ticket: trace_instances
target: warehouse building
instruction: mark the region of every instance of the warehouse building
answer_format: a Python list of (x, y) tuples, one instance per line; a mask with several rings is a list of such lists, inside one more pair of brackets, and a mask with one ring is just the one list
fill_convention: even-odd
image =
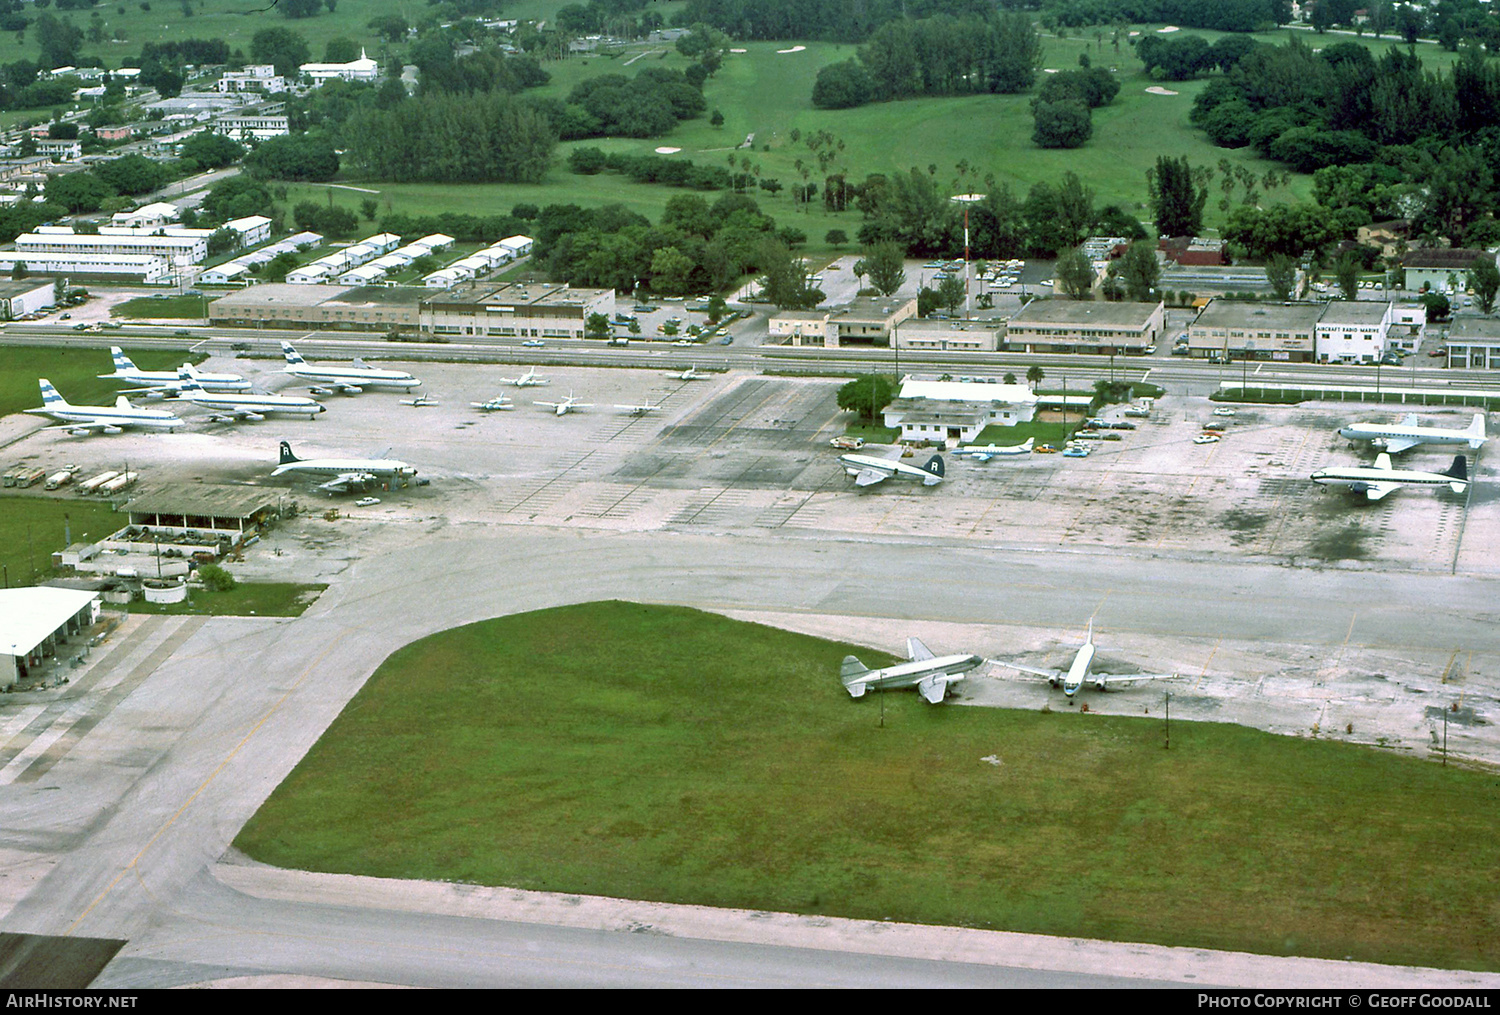
[(0, 590), (0, 687), (10, 687), (28, 676), (49, 657), (54, 657), (67, 642), (84, 634), (98, 619), (99, 593), (43, 586)]
[(1101, 302), (1051, 299), (1031, 301), (1007, 322), (1004, 346), (1007, 351), (1107, 354), (1141, 354), (1159, 339), (1165, 328), (1164, 303)]
[(56, 284), (53, 280), (42, 280), (0, 281), (0, 320), (14, 320), (29, 314), (55, 306)]
[(209, 304), (209, 318), (212, 325), (234, 327), (281, 327), (334, 330), (415, 332), (419, 326), (419, 301), (429, 294), (421, 287), (380, 285), (374, 286), (300, 285), (285, 283), (263, 283), (222, 297)]
[(1273, 303), (1214, 299), (1204, 308), (1188, 329), (1189, 355), (1196, 358), (1269, 360), (1295, 362), (1310, 362), (1315, 358), (1317, 326), (1329, 304), (1319, 303)]
[(237, 545), (278, 516), (283, 492), (246, 486), (222, 486), (206, 484), (182, 484), (144, 490), (125, 504), (122, 510), (129, 515), (129, 528), (108, 538), (118, 541), (128, 532), (130, 540), (167, 546), (174, 537), (190, 537), (193, 545), (225, 541)]
[(157, 256), (28, 252), (0, 252), (0, 273), (14, 274), (17, 264), (23, 265), (30, 274), (149, 284), (164, 281), (172, 269), (166, 259)]
[(587, 317), (596, 312), (612, 318), (615, 313), (615, 291), (611, 289), (573, 289), (565, 285), (548, 283), (534, 284), (489, 282), (461, 284), (438, 295), (428, 295), (421, 304), (420, 329), (424, 334), (447, 335), (582, 338)]

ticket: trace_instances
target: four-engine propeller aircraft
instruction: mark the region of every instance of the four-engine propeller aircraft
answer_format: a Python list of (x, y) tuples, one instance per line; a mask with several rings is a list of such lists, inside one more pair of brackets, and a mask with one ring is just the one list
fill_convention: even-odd
[(407, 372), (369, 367), (361, 358), (355, 358), (351, 367), (317, 366), (307, 363), (291, 344), (283, 341), (281, 346), (287, 365), (283, 372), (317, 383), (311, 390), (316, 394), (328, 394), (336, 390), (351, 394), (361, 393), (365, 387), (397, 387), (407, 390), (421, 385), (421, 381)]
[(941, 456), (935, 454), (921, 467), (906, 464), (898, 460), (846, 453), (838, 458), (848, 475), (854, 477), (857, 486), (866, 487), (894, 477), (908, 479), (920, 479), (925, 486), (937, 485), (944, 479), (944, 463)]
[(471, 407), (486, 412), (506, 410), (512, 410), (516, 407), (513, 402), (508, 396), (502, 395), (482, 402), (470, 402)]
[(968, 457), (980, 462), (988, 462), (992, 457), (1002, 456), (1025, 455), (1030, 454), (1034, 445), (1034, 438), (1029, 438), (1023, 443), (1018, 445), (1002, 446), (991, 444), (983, 446), (977, 445), (969, 445), (953, 449), (952, 454), (956, 457)]
[(537, 374), (536, 368), (532, 367), (525, 374), (515, 378), (499, 378), (504, 383), (518, 387), (550, 385), (550, 378)]
[(28, 414), (43, 415), (59, 421), (59, 425), (43, 428), (50, 430), (65, 430), (76, 437), (98, 432), (115, 435), (127, 428), (161, 429), (170, 430), (183, 425), (184, 421), (168, 410), (138, 408), (131, 404), (126, 395), (119, 395), (114, 406), (95, 406), (73, 405), (66, 401), (47, 379), (40, 378), (39, 383), (43, 404), (41, 408), (24, 410)]
[(281, 441), (279, 465), (270, 473), (273, 477), (288, 473), (316, 476), (330, 475), (335, 478), (318, 485), (318, 489), (332, 493), (356, 491), (366, 489), (382, 481), (396, 481), (417, 475), (417, 470), (404, 462), (391, 459), (301, 459), (294, 455), (288, 442)]
[(251, 390), (251, 382), (237, 374), (201, 372), (190, 364), (184, 364), (176, 370), (166, 371), (148, 371), (138, 368), (120, 347), (110, 347), (115, 369), (112, 374), (98, 375), (102, 379), (116, 380), (136, 387), (159, 391), (180, 391), (182, 371), (186, 371), (204, 390), (218, 392), (246, 392)]
[(1092, 683), (1097, 690), (1105, 691), (1113, 684), (1124, 684), (1150, 680), (1175, 679), (1178, 674), (1137, 674), (1119, 675), (1095, 674), (1090, 671), (1097, 651), (1092, 636), (1092, 621), (1090, 621), (1085, 643), (1078, 651), (1067, 672), (1050, 669), (1039, 669), (1000, 660), (994, 660), (1007, 668), (1043, 677), (1048, 680), (1054, 688), (1061, 688), (1070, 699), (1086, 684)]
[(660, 404), (651, 404), (648, 399), (645, 403), (636, 405), (616, 404), (614, 407), (634, 416), (643, 416), (655, 411), (659, 411), (663, 406)]
[(1339, 429), (1338, 433), (1347, 439), (1372, 441), (1390, 454), (1396, 454), (1421, 444), (1451, 445), (1466, 444), (1472, 449), (1479, 449), (1487, 440), (1484, 414), (1476, 413), (1466, 430), (1419, 426), (1417, 413), (1410, 413), (1403, 416), (1400, 424), (1356, 423)]
[(669, 373), (668, 376), (675, 379), (685, 381), (707, 380), (712, 378), (707, 374), (698, 372), (695, 365), (691, 365), (685, 371)]
[(304, 415), (311, 419), (325, 410), (325, 406), (310, 397), (206, 392), (183, 367), (180, 372), (181, 388), (174, 400), (187, 401), (214, 410), (210, 418), (215, 422), (247, 420), (262, 421), (267, 413)]
[(1455, 493), (1462, 494), (1468, 489), (1467, 461), (1463, 455), (1457, 455), (1448, 470), (1440, 473), (1393, 469), (1389, 452), (1378, 456), (1374, 467), (1333, 467), (1320, 470), (1310, 477), (1314, 482), (1324, 485), (1343, 485), (1353, 492), (1364, 494), (1368, 501), (1378, 501), (1402, 486), (1425, 486), (1432, 487), (1446, 485)]
[(854, 656), (846, 656), (842, 663), (840, 677), (842, 684), (853, 698), (860, 698), (870, 689), (890, 689), (914, 687), (927, 702), (935, 704), (943, 702), (949, 685), (964, 679), (964, 674), (986, 662), (979, 655), (961, 655), (935, 656), (918, 638), (910, 637), (907, 641), (908, 662), (874, 670), (868, 669)]
[(571, 391), (565, 399), (555, 402), (538, 400), (533, 402), (534, 405), (544, 406), (553, 410), (555, 415), (562, 416), (573, 410), (592, 407), (592, 403), (583, 403), (578, 401)]

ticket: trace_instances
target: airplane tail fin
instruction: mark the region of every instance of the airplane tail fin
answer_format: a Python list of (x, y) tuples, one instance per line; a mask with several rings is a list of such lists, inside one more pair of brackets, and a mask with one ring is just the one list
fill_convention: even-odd
[(1464, 455), (1457, 455), (1449, 469), (1440, 474), (1449, 477), (1454, 481), (1449, 484), (1451, 490), (1455, 493), (1462, 493), (1466, 490), (1468, 481), (1467, 461)]
[(1481, 413), (1476, 413), (1467, 430), (1470, 448), (1479, 448), (1486, 438), (1485, 416)]
[(943, 479), (945, 472), (944, 462), (941, 456), (936, 454), (923, 466), (923, 470), (929, 474), (924, 480), (924, 485), (933, 485)]
[(845, 657), (842, 663), (840, 677), (842, 683), (851, 696), (857, 698), (863, 696), (868, 686), (858, 679), (872, 672), (855, 657), (851, 655)]
[(116, 373), (135, 372), (137, 369), (134, 363), (123, 351), (120, 347), (111, 347), (111, 352)]
[(305, 362), (301, 356), (291, 344), (283, 341), (281, 346), (286, 362), (290, 365), (303, 365)]
[(1021, 446), (1025, 451), (1029, 452), (1033, 449), (1035, 438), (1031, 437), (1026, 440)]
[(203, 390), (197, 380), (195, 373), (189, 365), (185, 364), (179, 368), (178, 373), (181, 391), (185, 393), (197, 393)]
[(39, 378), (39, 385), (44, 406), (67, 406), (67, 402), (53, 386), (50, 381), (44, 378)]
[(300, 461), (293, 453), (287, 440), (280, 442), (280, 452), (279, 465), (284, 465)]

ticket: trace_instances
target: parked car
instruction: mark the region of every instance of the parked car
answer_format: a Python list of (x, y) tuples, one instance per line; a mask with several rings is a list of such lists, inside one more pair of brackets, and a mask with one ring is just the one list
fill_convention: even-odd
[(1086, 447), (1080, 446), (1069, 446), (1061, 453), (1065, 457), (1071, 457), (1078, 458), (1087, 457), (1090, 452)]
[(1236, 409), (1226, 406), (1222, 406), (1214, 409), (1212, 414), (1216, 416), (1227, 417), (1231, 417), (1236, 415)]
[(528, 339), (520, 344), (524, 347), (533, 348), (541, 348), (545, 347), (545, 342), (538, 339)]
[(842, 450), (858, 450), (864, 446), (864, 439), (860, 437), (843, 435), (844, 436), (838, 436), (830, 440), (830, 446)]
[(1203, 430), (1207, 432), (1219, 432), (1221, 433), (1227, 429), (1227, 424), (1219, 421), (1214, 421), (1203, 424)]
[(1058, 453), (1058, 449), (1050, 444), (1041, 444), (1033, 446), (1033, 453), (1040, 454), (1053, 454)]
[(1200, 445), (1210, 444), (1219, 442), (1221, 438), (1215, 434), (1206, 433), (1193, 437), (1193, 443)]
[(1148, 409), (1136, 407), (1125, 409), (1124, 415), (1136, 418), (1149, 418), (1150, 414)]

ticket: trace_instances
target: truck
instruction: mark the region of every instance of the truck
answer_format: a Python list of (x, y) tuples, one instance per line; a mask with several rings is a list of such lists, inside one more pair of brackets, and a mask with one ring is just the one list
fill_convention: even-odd
[(629, 337), (625, 336), (616, 335), (611, 337), (607, 340), (607, 344), (613, 346), (628, 346), (630, 342)]
[(18, 466), (6, 475), (14, 477), (5, 484), (19, 487), (29, 487), (43, 480), (47, 474), (44, 468), (33, 466)]
[(134, 483), (138, 476), (136, 472), (125, 472), (118, 475), (100, 485), (99, 492), (103, 495), (107, 496), (117, 493)]
[(118, 471), (107, 471), (82, 482), (78, 486), (79, 493), (87, 495), (97, 492), (102, 485), (120, 475)]
[(49, 491), (57, 489), (68, 484), (72, 481), (73, 475), (71, 471), (63, 470), (48, 475), (45, 481), (44, 488)]

